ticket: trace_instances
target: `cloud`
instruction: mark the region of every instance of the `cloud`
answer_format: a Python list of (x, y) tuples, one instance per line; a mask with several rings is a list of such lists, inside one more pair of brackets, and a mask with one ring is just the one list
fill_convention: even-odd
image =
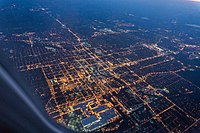
[(184, 24), (187, 26), (195, 28), (200, 28), (200, 25), (190, 24)]

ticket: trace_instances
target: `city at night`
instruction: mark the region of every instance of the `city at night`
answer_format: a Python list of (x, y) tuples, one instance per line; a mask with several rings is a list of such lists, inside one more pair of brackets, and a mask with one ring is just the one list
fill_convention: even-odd
[(84, 133), (92, 132), (103, 133), (200, 133), (200, 0), (0, 0), (0, 82), (0, 133)]

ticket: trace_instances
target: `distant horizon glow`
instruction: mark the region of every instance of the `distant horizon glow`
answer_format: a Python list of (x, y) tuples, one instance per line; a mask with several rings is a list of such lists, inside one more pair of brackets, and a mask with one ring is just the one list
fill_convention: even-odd
[(190, 0), (188, 1), (195, 2), (200, 2), (200, 0)]

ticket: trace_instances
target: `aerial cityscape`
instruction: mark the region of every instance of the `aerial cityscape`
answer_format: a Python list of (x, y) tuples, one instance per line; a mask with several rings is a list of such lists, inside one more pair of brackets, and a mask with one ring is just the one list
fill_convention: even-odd
[(150, 1), (112, 0), (83, 0), (49, 0), (39, 1), (41, 0), (19, 2), (20, 0), (14, 1), (10, 0), (0, 8), (0, 49), (9, 59), (15, 66), (16, 71), (24, 76), (33, 93), (41, 102), (44, 109), (50, 117), (58, 123), (75, 132), (95, 132), (138, 133), (169, 133), (196, 132), (200, 131), (200, 18), (200, 3), (197, 1), (187, 1), (171, 0), (167, 1), (155, 0)]

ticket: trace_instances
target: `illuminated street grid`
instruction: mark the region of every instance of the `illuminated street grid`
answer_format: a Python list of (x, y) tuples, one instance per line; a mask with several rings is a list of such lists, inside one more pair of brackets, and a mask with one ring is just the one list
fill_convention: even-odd
[[(184, 44), (180, 45), (177, 51), (168, 50), (167, 48), (163, 48), (156, 44), (148, 44), (143, 41), (124, 47), (108, 49), (110, 46), (104, 45), (100, 42), (93, 44), (102, 36), (111, 36), (111, 34), (126, 34), (132, 32), (145, 32), (145, 30), (128, 31), (124, 30), (119, 33), (106, 29), (94, 32), (91, 39), (83, 39), (69, 27), (64, 24), (61, 19), (57, 18), (46, 9), (41, 8), (36, 10), (35, 9), (29, 10), (35, 13), (43, 13), (53, 21), (58, 28), (53, 28), (46, 32), (41, 33), (29, 32), (4, 36), (4, 43), (24, 43), (23, 48), (15, 47), (9, 50), (10, 57), (16, 64), (18, 71), (24, 73), (35, 92), (34, 94), (40, 96), (46, 110), (51, 117), (66, 127), (78, 132), (83, 131), (94, 131), (139, 132), (159, 132), (187, 132), (199, 122), (200, 112), (200, 101), (196, 101), (200, 95), (199, 87), (177, 74), (189, 67), (186, 65), (176, 58), (177, 54), (182, 51), (190, 51), (186, 53), (200, 49), (198, 46)], [(135, 26), (130, 24), (120, 24), (123, 26)], [(192, 69), (200, 69), (198, 65)], [(194, 58), (194, 55), (189, 58)]]

